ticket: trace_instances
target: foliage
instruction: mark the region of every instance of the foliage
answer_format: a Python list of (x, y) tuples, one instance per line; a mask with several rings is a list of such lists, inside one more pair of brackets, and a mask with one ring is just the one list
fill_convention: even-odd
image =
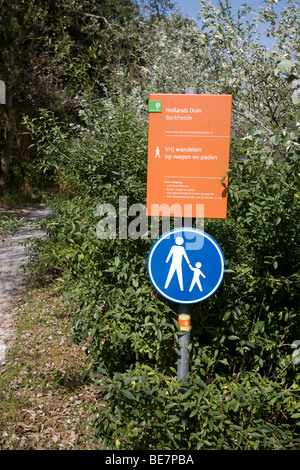
[[(158, 16), (138, 20), (136, 24), (123, 26), (121, 35), (129, 32), (136, 56), (130, 62), (121, 60), (111, 68), (111, 77), (119, 78), (102, 83), (105, 96), (92, 88), (81, 103), (80, 122), (67, 125), (49, 110), (41, 110), (38, 118), (24, 120), (27, 130), (34, 136), (39, 158), (39, 168), (59, 182), (63, 194), (52, 202), (55, 215), (46, 228), (49, 238), (38, 242), (38, 256), (33, 267), (38, 272), (54, 267), (57, 277), (56, 284), (63, 294), (66, 308), (74, 315), (73, 340), (87, 350), (87, 375), (94, 378), (104, 397), (94, 409), (95, 435), (105, 448), (136, 449), (295, 449), (299, 446), (299, 364), (291, 346), (300, 336), (298, 316), (299, 250), (297, 240), (299, 229), (299, 141), (298, 136), (299, 104), (297, 96), (299, 85), (296, 27), (300, 15), (293, 1), (280, 19), (276, 17), (270, 0), (261, 11), (258, 20), (269, 21), (276, 43), (272, 52), (256, 41), (255, 22), (243, 25), (241, 10), (236, 18), (227, 2), (220, 2), (219, 10), (202, 2), (203, 29), (198, 30), (194, 23), (175, 14), (171, 19)], [(202, 304), (193, 307), (189, 386), (183, 393), (176, 379), (178, 328), (176, 306), (161, 299), (153, 290), (147, 277), (146, 260), (152, 241), (146, 237), (136, 239), (98, 239), (96, 230), (99, 219), (98, 204), (111, 203), (118, 210), (119, 196), (126, 195), (129, 204), (145, 203), (146, 185), (147, 124), (146, 105), (149, 91), (181, 92), (190, 70), (191, 82), (199, 84), (204, 93), (232, 93), (234, 102), (231, 149), (228, 216), (226, 220), (205, 220), (205, 230), (217, 240), (224, 252), (227, 264), (224, 282), (216, 294)], [(88, 61), (74, 60), (74, 77), (84, 77)]]
[[(37, 117), (40, 106), (54, 112), (64, 121), (76, 123), (80, 121), (80, 115), (86, 96), (94, 90), (99, 96), (103, 96), (105, 83), (111, 80), (120, 63), (128, 67), (135, 59), (135, 41), (132, 32), (139, 16), (139, 8), (133, 0), (104, 0), (96, 3), (90, 0), (27, 0), (1, 0), (0, 5), (0, 78), (6, 82), (7, 96), (7, 104), (0, 109), (0, 133), (6, 135), (0, 145), (0, 193), (22, 188), (26, 184), (36, 190), (48, 184), (37, 171), (34, 162), (36, 154), (28, 149), (32, 142), (23, 134), (21, 124), (24, 112), (32, 118)], [(163, 3), (166, 9), (165, 1), (157, 0), (156, 5)]]
[(2, 215), (0, 219), (0, 237), (3, 237), (9, 235), (13, 235), (19, 230), (20, 226), (24, 225), (24, 218), (11, 217), (11, 216), (6, 215)]
[[(168, 376), (146, 366), (141, 369), (127, 371), (126, 374), (115, 373), (112, 378), (104, 375), (99, 388), (105, 392), (104, 401), (98, 408), (96, 434), (103, 436), (102, 444), (110, 448), (131, 449), (147, 449), (152, 448), (160, 450), (179, 449), (216, 450), (297, 449), (297, 444), (290, 427), (287, 423), (291, 414), (295, 419), (299, 414), (299, 407), (295, 406), (297, 383), (290, 390), (277, 382), (273, 382), (257, 373), (247, 373), (240, 377), (230, 381), (216, 374), (212, 383), (207, 383), (200, 373), (200, 360), (195, 365), (190, 387), (179, 397), (177, 393), (178, 387), (174, 375)], [(113, 400), (113, 406), (106, 405)]]

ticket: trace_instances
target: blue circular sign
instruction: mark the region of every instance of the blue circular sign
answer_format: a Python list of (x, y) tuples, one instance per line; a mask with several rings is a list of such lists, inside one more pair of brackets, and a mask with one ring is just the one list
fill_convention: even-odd
[(182, 227), (167, 232), (160, 237), (153, 245), (148, 255), (147, 266), (149, 278), (155, 289), (164, 297), (176, 303), (191, 304), (200, 302), (211, 296), (219, 287), (223, 279), (225, 262), (223, 253), (219, 245), (211, 236), (200, 230), (188, 227)]

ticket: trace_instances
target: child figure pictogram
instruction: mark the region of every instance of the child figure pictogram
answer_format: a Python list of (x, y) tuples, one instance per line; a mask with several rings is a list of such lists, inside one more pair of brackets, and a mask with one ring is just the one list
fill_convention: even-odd
[(189, 290), (189, 292), (191, 292), (196, 283), (202, 293), (203, 290), (200, 281), (200, 277), (201, 275), (204, 279), (206, 277), (202, 272), (200, 269), (202, 266), (203, 265), (199, 262), (196, 262), (195, 267), (195, 268), (190, 265), (192, 264), (189, 264), (190, 269), (194, 272), (193, 277)]

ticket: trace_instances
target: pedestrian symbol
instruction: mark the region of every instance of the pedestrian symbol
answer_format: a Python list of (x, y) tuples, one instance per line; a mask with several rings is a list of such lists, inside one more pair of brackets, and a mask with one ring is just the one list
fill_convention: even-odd
[(202, 292), (203, 290), (200, 281), (200, 277), (201, 275), (204, 279), (205, 277), (205, 275), (201, 272), (200, 267), (203, 265), (199, 262), (197, 262), (195, 266), (195, 268), (193, 268), (190, 266), (194, 273), (193, 279), (190, 287), (189, 292), (191, 292), (195, 284), (200, 288), (198, 289)]
[(200, 302), (212, 295), (218, 288), (223, 280), (224, 270), (224, 256), (220, 247), (214, 239), (206, 233), (199, 230), (188, 227), (184, 227), (172, 230), (164, 234), (155, 242), (150, 251), (147, 264), (149, 278), (154, 287), (161, 295), (170, 300), (179, 303), (184, 303), (188, 304)]
[(156, 159), (157, 157), (160, 158), (161, 157), (160, 154), (160, 150), (158, 146), (157, 145), (155, 157)]
[(164, 289), (167, 289), (173, 276), (176, 272), (178, 279), (180, 290), (183, 291), (182, 266), (183, 257), (190, 266), (189, 260), (185, 251), (184, 247), (181, 246), (184, 242), (183, 238), (179, 236), (175, 238), (175, 243), (170, 250), (166, 263), (172, 258), (172, 261), (168, 275)]

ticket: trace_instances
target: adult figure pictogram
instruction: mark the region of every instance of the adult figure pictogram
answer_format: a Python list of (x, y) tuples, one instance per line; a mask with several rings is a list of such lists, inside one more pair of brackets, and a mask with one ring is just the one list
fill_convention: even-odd
[(183, 238), (180, 236), (175, 238), (175, 245), (173, 245), (170, 251), (166, 260), (167, 264), (172, 257), (172, 259), (167, 279), (164, 288), (167, 289), (176, 271), (180, 289), (182, 291), (184, 290), (183, 285), (183, 280), (182, 269), (183, 257), (190, 266), (190, 262), (183, 246), (182, 246), (184, 242)]

